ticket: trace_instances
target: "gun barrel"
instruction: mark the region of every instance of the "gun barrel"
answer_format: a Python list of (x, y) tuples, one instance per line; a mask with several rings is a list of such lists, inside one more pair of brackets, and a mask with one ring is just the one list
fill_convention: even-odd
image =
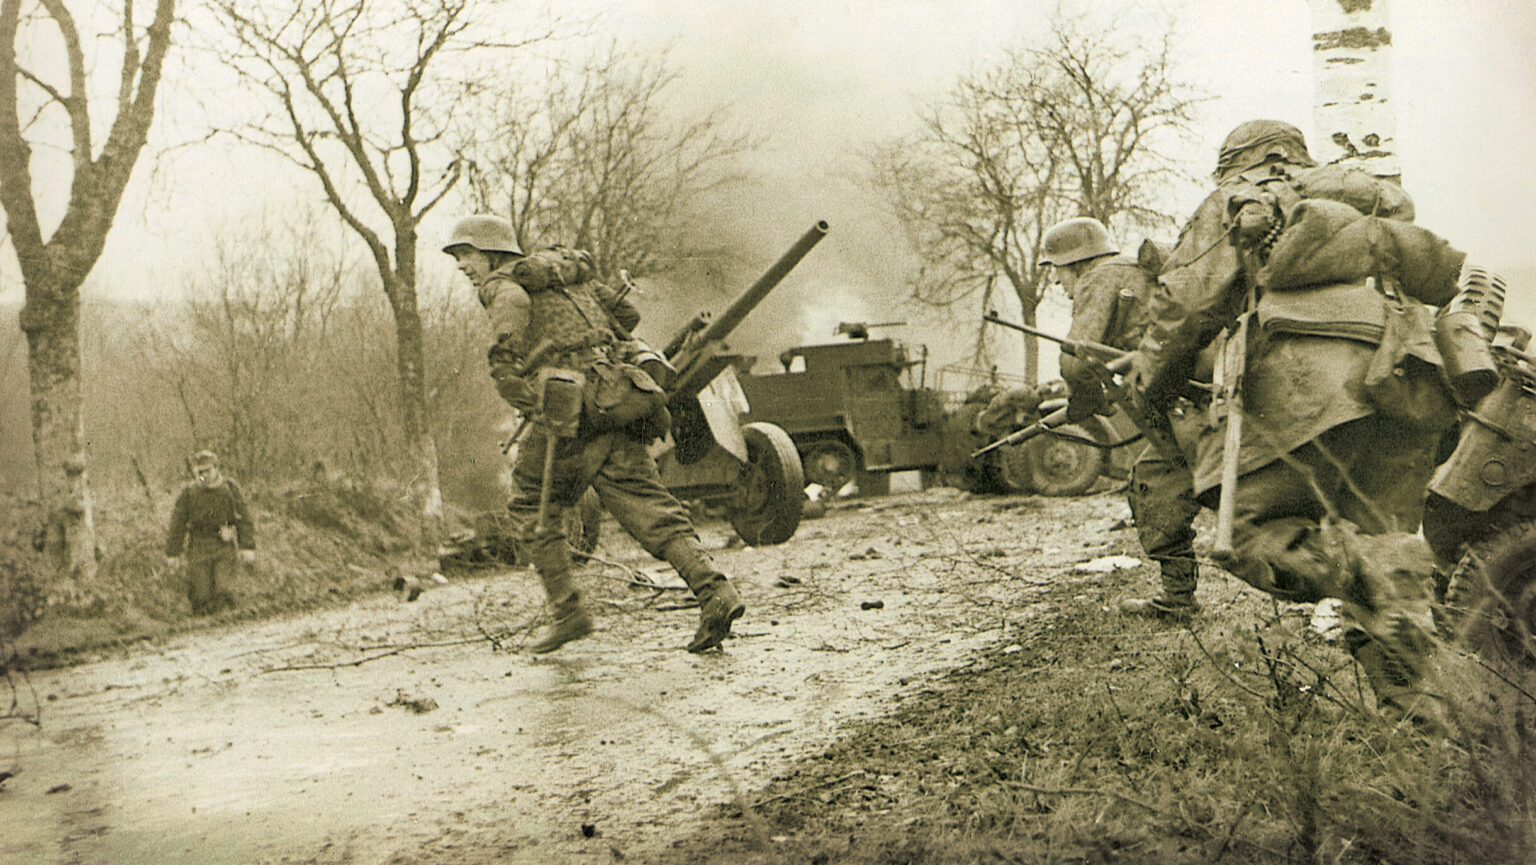
[(1088, 340), (1075, 340), (1057, 335), (1028, 325), (1008, 321), (997, 316), (995, 312), (984, 315), (984, 321), (1016, 330), (1035, 337), (1057, 342), (1063, 346), (1063, 350), (1071, 354), (1077, 354), (1084, 350), (1105, 357), (1112, 358), (1122, 356), (1129, 353), (1108, 345)]
[(1057, 427), (1065, 425), (1067, 421), (1067, 408), (1061, 407), (1032, 424), (972, 452), (969, 457), (974, 459), (1005, 446), (1020, 444)]
[(700, 341), (705, 343), (724, 339), (764, 298), (828, 232), (829, 224), (823, 220), (816, 223), (750, 286), (738, 296), (722, 314), (713, 320), (701, 336)]

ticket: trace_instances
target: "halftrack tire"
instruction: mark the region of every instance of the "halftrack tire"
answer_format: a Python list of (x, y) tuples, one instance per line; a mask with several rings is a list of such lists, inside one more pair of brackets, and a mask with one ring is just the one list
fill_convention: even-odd
[(991, 479), (1000, 492), (1028, 494), (1033, 491), (1033, 472), (1026, 445), (1010, 445), (997, 449), (991, 468)]
[(770, 423), (754, 422), (745, 425), (742, 429), (748, 452), (748, 463), (743, 466), (735, 495), (727, 515), (734, 529), (747, 544), (755, 546), (778, 544), (788, 540), (797, 529), (803, 513), (805, 480), (799, 455), (789, 435), (781, 428)]
[(843, 441), (832, 439), (808, 442), (801, 457), (804, 476), (807, 483), (818, 483), (830, 493), (835, 496), (844, 486), (855, 478), (858, 472), (859, 460), (851, 447)]
[(1446, 594), (1443, 620), (1458, 644), (1477, 652), (1491, 663), (1512, 663), (1528, 668), (1536, 668), (1536, 566), (1536, 521), (1527, 521), (1507, 528), (1470, 548), (1451, 575)]
[[(1046, 496), (1065, 497), (1082, 495), (1090, 489), (1108, 466), (1108, 458), (1104, 449), (1081, 442), (1054, 436), (1047, 433), (1021, 446), (1023, 460), (1028, 468), (1028, 483), (1035, 492)], [(1084, 422), (1081, 426), (1099, 439), (1095, 419)]]

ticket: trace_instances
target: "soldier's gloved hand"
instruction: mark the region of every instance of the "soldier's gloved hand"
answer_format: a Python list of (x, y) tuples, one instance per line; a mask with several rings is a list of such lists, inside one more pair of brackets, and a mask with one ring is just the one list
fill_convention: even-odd
[(1139, 350), (1131, 355), (1132, 361), (1131, 368), (1123, 375), (1122, 384), (1126, 392), (1143, 410), (1161, 413), (1171, 400), (1171, 395), (1165, 393), (1155, 384), (1159, 371), (1153, 367), (1153, 359)]
[(1066, 408), (1066, 422), (1070, 424), (1083, 421), (1097, 414), (1103, 406), (1102, 395), (1093, 388), (1075, 390), (1070, 396)]
[(255, 551), (247, 549), (240, 551), (239, 555), (242, 562), (247, 564), (251, 564), (255, 562)]
[(512, 373), (511, 364), (497, 364), (492, 367), (491, 374), (500, 396), (513, 407), (525, 412), (531, 411), (535, 404), (533, 389), (523, 378)]

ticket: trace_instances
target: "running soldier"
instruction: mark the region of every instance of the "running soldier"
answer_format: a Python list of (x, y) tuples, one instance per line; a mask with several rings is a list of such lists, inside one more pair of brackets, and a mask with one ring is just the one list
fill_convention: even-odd
[[(1347, 641), (1383, 705), (1406, 709), (1442, 656), (1435, 649), (1430, 611), (1434, 558), (1418, 532), (1425, 486), (1441, 436), (1455, 419), (1454, 405), (1440, 377), (1427, 305), (1442, 305), (1455, 295), (1465, 256), (1431, 233), (1412, 225), (1412, 201), (1396, 183), (1344, 166), (1315, 166), (1299, 130), (1284, 122), (1261, 120), (1238, 125), (1222, 145), (1216, 172), (1218, 186), (1187, 224), (1163, 271), (1150, 326), (1139, 347), (1129, 384), (1148, 407), (1166, 407), (1190, 374), (1198, 352), (1221, 333), (1228, 333), (1220, 369), (1233, 394), (1213, 404), (1213, 434), (1203, 438), (1194, 465), (1194, 492), (1212, 507), (1219, 493), (1230, 497), (1231, 551), (1218, 549), (1219, 563), (1249, 584), (1285, 601), (1342, 600), (1352, 625)], [(1228, 433), (1240, 438), (1232, 453), (1222, 443)], [(1237, 482), (1223, 491), (1223, 469)]]
[(647, 444), (666, 430), (665, 392), (639, 364), (655, 362), (639, 355), (624, 333), (639, 320), (632, 307), (610, 308), (613, 298), (595, 279), (589, 255), (558, 247), (525, 256), (508, 221), (485, 215), (461, 219), (444, 248), (475, 287), (491, 321), (494, 341), (487, 358), (500, 396), (526, 416), (537, 415), (552, 382), (580, 382), (579, 422), (570, 436), (559, 436), (549, 424), (533, 422), (519, 447), (513, 472), (514, 492), (508, 509), (554, 609), (554, 623), (529, 648), (543, 654), (589, 634), (594, 626), (572, 578), (572, 562), (563, 527), (564, 510), (574, 506), (588, 487), (594, 488), (606, 509), (650, 554), (673, 565), (700, 602), (700, 623), (686, 650), (697, 653), (719, 646), (746, 608), (730, 580), (716, 568), (702, 548), (686, 510), (663, 486)]

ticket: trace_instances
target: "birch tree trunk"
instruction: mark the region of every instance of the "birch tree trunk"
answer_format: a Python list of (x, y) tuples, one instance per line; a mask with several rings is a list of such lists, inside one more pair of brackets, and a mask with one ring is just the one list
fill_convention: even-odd
[(1313, 156), (1324, 164), (1350, 162), (1381, 177), (1399, 178), (1401, 171), (1396, 152), (1395, 109), (1389, 94), (1391, 33), (1388, 20), (1388, 0), (1309, 0), (1313, 27), (1314, 69), (1314, 117)]

